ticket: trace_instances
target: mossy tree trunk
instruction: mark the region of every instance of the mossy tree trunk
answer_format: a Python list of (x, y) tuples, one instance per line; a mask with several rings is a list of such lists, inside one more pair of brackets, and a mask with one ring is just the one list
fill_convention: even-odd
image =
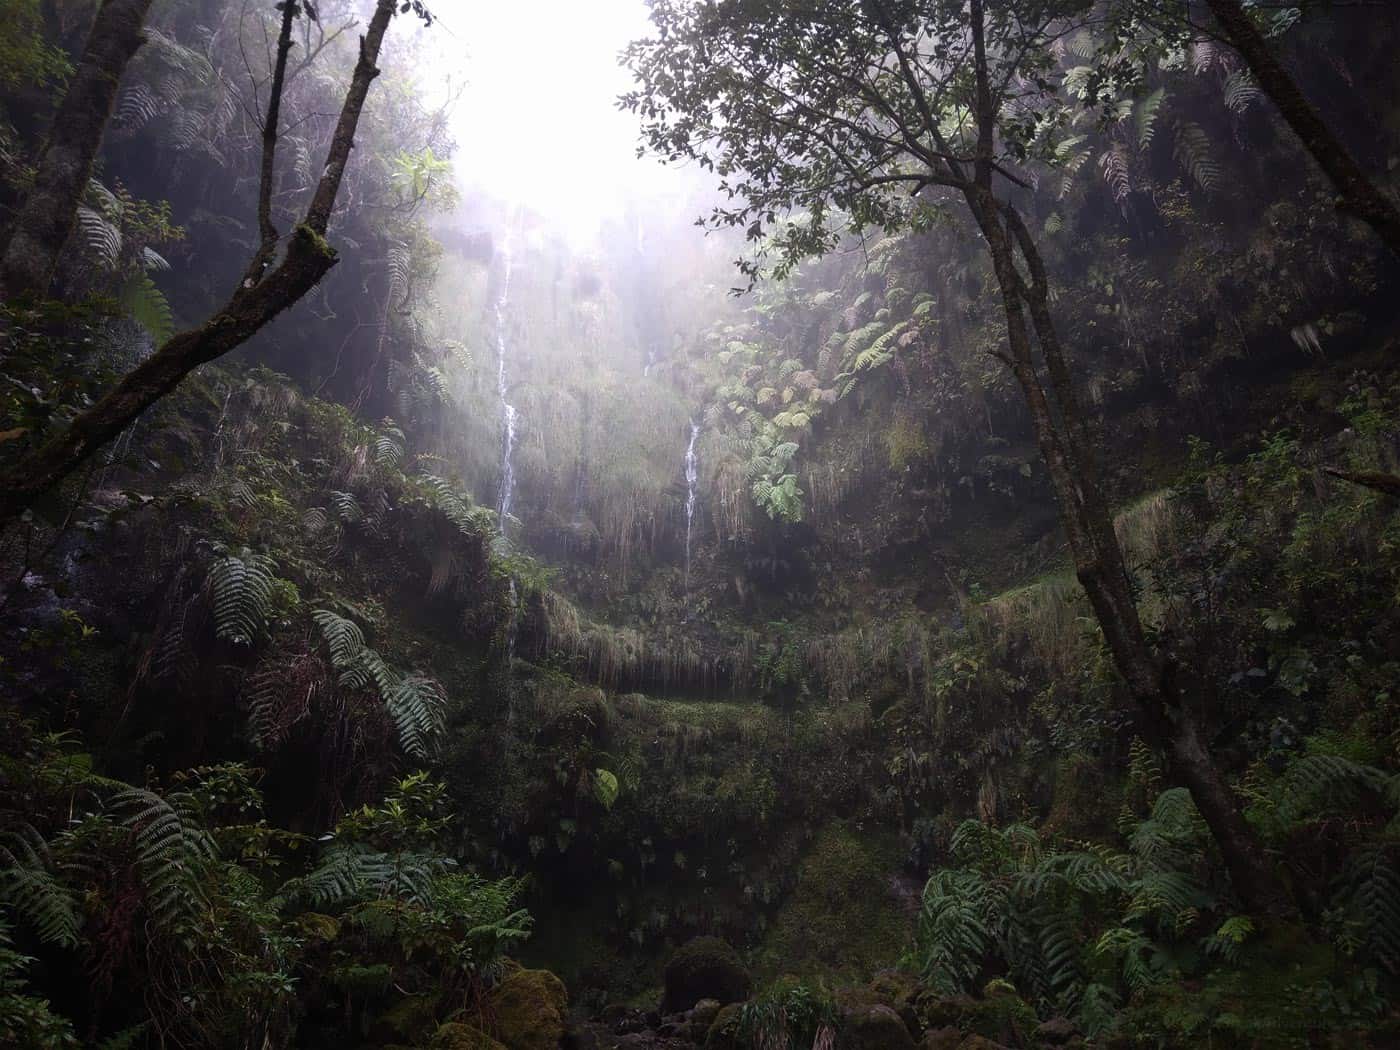
[(145, 39), (142, 28), (152, 0), (104, 0), (97, 12), (81, 56), (54, 118), (39, 156), (33, 184), (11, 226), (0, 264), (0, 298), (47, 295), (61, 254), (70, 237), (78, 206), (90, 180), (93, 164), (114, 106), (121, 75)]
[(1391, 251), (1400, 256), (1400, 208), (1368, 175), (1307, 99), (1239, 0), (1205, 0), (1225, 38), (1239, 53), (1260, 87), (1332, 183), (1338, 195), (1338, 208), (1371, 226)]
[[(1003, 357), (1022, 389), (1057, 501), (1078, 578), (1087, 595), (1114, 662), (1139, 711), (1144, 729), (1167, 754), (1172, 775), (1189, 790), (1222, 854), (1236, 892), (1247, 909), (1264, 914), (1285, 910), (1288, 904), (1259, 841), (1244, 818), (1238, 799), (1203, 743), (1198, 720), (1177, 689), (1170, 660), (1155, 652), (1144, 630), (1110, 507), (1101, 485), (1091, 435), (1050, 310), (1046, 269), (1033, 238), (1015, 209), (993, 193), (994, 145), (997, 115), (989, 82), (982, 27), (982, 0), (970, 0), (979, 146), (969, 174), (964, 167), (961, 189), (988, 246), (1007, 321), (1009, 354)], [(1046, 383), (1036, 362), (1035, 345), (1039, 347)], [(1016, 265), (1018, 252), (1027, 272), (1025, 276)]]
[[(312, 289), (334, 265), (337, 255), (324, 238), (353, 144), (357, 126), (370, 85), (379, 72), (376, 65), (386, 28), (395, 11), (395, 0), (380, 0), (359, 46), (359, 56), (319, 182), (302, 223), (297, 228), (280, 263), (264, 278), (250, 268), (223, 308), (198, 327), (176, 334), (88, 409), (78, 414), (66, 428), (23, 458), (15, 467), (0, 477), (0, 526), (17, 517), (38, 497), (55, 486), (154, 403), (174, 389), (192, 370), (233, 350)], [(274, 134), (266, 148), (276, 148)]]

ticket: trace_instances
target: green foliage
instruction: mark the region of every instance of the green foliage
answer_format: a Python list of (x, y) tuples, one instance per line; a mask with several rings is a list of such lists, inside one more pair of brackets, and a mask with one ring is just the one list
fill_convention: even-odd
[(66, 1050), (80, 1045), (70, 1021), (54, 1013), (48, 1001), (27, 993), (24, 972), (33, 959), (15, 951), (12, 945), (10, 926), (0, 920), (0, 1040), (8, 1045), (36, 1050)]
[(62, 49), (45, 40), (40, 0), (13, 0), (6, 5), (7, 30), (0, 45), (0, 88), (11, 90), (26, 84), (45, 86), (64, 80), (71, 72), (71, 63)]
[(833, 997), (820, 985), (814, 986), (790, 979), (775, 982), (741, 1007), (738, 1020), (738, 1036), (741, 1045), (764, 1048), (768, 1050), (808, 1050), (815, 1046), (826, 1046), (833, 1043), (839, 1023), (839, 1013)]
[(274, 602), (275, 564), (270, 557), (254, 553), (245, 548), (237, 554), (229, 554), (217, 559), (210, 567), (208, 580), (211, 594), (217, 637), (239, 645), (252, 645), (263, 637)]
[(401, 673), (384, 661), (378, 652), (365, 644), (364, 634), (355, 623), (330, 610), (317, 609), (311, 615), (327, 646), (332, 665), (338, 671), (340, 684), (352, 689), (372, 689), (379, 696), (396, 728), (401, 746), (413, 757), (424, 757), (441, 731), (447, 702), (447, 697), (440, 683), (428, 675)]
[(128, 314), (149, 333), (153, 343), (158, 346), (166, 342), (174, 332), (175, 326), (173, 314), (169, 303), (148, 274), (143, 272), (131, 276), (122, 287), (119, 301)]
[(33, 929), (41, 941), (72, 949), (79, 943), (80, 915), (75, 901), (52, 868), (53, 861), (44, 839), (27, 823), (0, 840), (0, 895), (19, 920)]

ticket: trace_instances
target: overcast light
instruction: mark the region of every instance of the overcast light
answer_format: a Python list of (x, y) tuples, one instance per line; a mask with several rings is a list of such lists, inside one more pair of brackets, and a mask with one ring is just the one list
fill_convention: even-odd
[(637, 118), (616, 109), (616, 97), (630, 85), (630, 76), (616, 64), (618, 52), (632, 39), (645, 34), (650, 28), (644, 0), (537, 0), (533, 3), (471, 3), (444, 14), (440, 30), (430, 34), (437, 78), (466, 79), (468, 86), (454, 112), (453, 128), (458, 144), (455, 166), (460, 185), (528, 204), (578, 238), (593, 233), (601, 217), (614, 212), (625, 200), (689, 182), (688, 176), (662, 168), (653, 158), (636, 159)]

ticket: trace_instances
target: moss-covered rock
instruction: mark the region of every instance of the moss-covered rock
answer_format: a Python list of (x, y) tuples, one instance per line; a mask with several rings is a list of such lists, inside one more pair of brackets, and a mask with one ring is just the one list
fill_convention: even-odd
[(438, 999), (437, 995), (410, 995), (400, 999), (378, 1016), (371, 1028), (371, 1037), (385, 1043), (418, 1043), (435, 1028)]
[(494, 1034), (510, 1050), (555, 1050), (566, 1031), (567, 991), (562, 981), (554, 974), (545, 970), (516, 969), (509, 972), (490, 994), (490, 1014), (494, 1019)]
[(914, 1005), (919, 1023), (927, 1030), (955, 1029), (966, 1035), (976, 1035), (999, 1042), (1022, 1046), (1029, 1042), (1039, 1022), (1035, 1010), (1017, 994), (1012, 986), (1003, 981), (995, 981), (988, 985), (983, 998), (974, 998), (966, 995), (944, 996), (928, 991), (921, 992)]
[(479, 1029), (463, 1023), (450, 1023), (441, 1026), (436, 1030), (428, 1043), (429, 1050), (507, 1050), (502, 1044)]
[(913, 1036), (918, 1039), (924, 1029), (915, 1006), (924, 989), (913, 975), (897, 970), (885, 970), (876, 974), (866, 988), (873, 1001), (887, 1006), (897, 1012)]
[(838, 1039), (839, 1050), (915, 1050), (915, 1042), (904, 1022), (892, 1008), (881, 1004), (875, 1004), (856, 1007), (848, 1012), (843, 1020)]
[(704, 1044), (707, 1050), (741, 1050), (739, 1035), (742, 1007), (738, 1002), (724, 1007), (719, 1011), (709, 1029)]
[(964, 1039), (964, 1033), (952, 1025), (926, 1030), (919, 1045), (920, 1050), (957, 1050)]
[(666, 966), (664, 974), (664, 988), (661, 1010), (665, 1013), (689, 1010), (702, 999), (715, 999), (723, 1003), (733, 1003), (746, 999), (751, 991), (752, 982), (748, 971), (733, 948), (724, 940), (714, 937), (698, 937), (689, 942), (676, 952)]

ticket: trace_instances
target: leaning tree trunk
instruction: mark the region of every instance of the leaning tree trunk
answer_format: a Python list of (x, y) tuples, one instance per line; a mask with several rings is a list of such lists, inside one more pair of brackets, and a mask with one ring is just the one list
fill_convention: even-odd
[(17, 212), (0, 264), (0, 298), (47, 294), (60, 256), (73, 228), (76, 210), (88, 184), (95, 157), (112, 111), (120, 78), (132, 57), (144, 42), (142, 27), (152, 0), (104, 0), (96, 15), (79, 62), (55, 116), (39, 158), (33, 187)]
[(245, 276), (223, 308), (199, 327), (175, 335), (91, 407), (76, 416), (65, 429), (21, 460), (13, 469), (0, 477), (0, 526), (19, 516), (36, 498), (56, 485), (155, 402), (175, 388), (193, 369), (234, 349), (314, 287), (335, 263), (337, 256), (324, 237), (353, 144), (358, 122), (371, 83), (378, 74), (376, 63), (387, 26), (397, 6), (395, 0), (379, 0), (360, 47), (359, 58), (341, 112), (322, 175), (302, 223), (296, 229), (278, 266), (261, 281)]
[(1392, 251), (1400, 256), (1400, 208), (1363, 170), (1361, 166), (1326, 124), (1279, 60), (1239, 0), (1205, 0), (1225, 36), (1241, 56), (1263, 92), (1271, 99), (1284, 119), (1329, 178), (1337, 192), (1339, 208), (1370, 225)]
[[(1234, 792), (1202, 743), (1197, 719), (1178, 691), (1169, 665), (1154, 652), (1144, 631), (1108, 503), (1088, 456), (1087, 427), (1071, 388), (1068, 367), (1044, 297), (1043, 266), (1034, 245), (1016, 237), (1033, 278), (1029, 287), (1015, 266), (1012, 244), (1016, 218), (1004, 222), (988, 191), (974, 208), (989, 245), (1007, 317), (1011, 368), (1026, 397), (1038, 443), (1054, 489), (1079, 580), (1088, 597), (1115, 664), (1143, 717), (1143, 726), (1167, 754), (1172, 777), (1187, 788), (1220, 849), (1236, 892), (1247, 909), (1263, 914), (1283, 910), (1285, 899), (1259, 842), (1245, 820)], [(1025, 313), (1029, 312), (1050, 380), (1049, 396), (1036, 369)]]

